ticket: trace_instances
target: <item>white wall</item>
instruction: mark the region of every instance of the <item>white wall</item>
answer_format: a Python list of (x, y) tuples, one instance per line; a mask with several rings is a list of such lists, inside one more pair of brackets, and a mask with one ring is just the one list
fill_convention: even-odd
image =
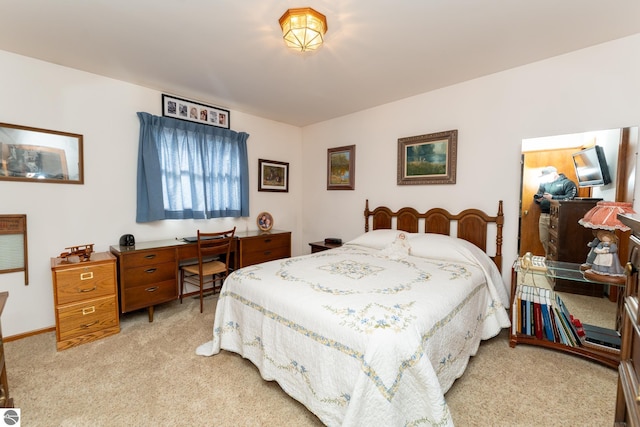
[[(303, 203), (303, 241), (314, 241), (330, 235), (348, 240), (363, 232), (365, 199), (369, 199), (370, 207), (385, 205), (395, 210), (404, 206), (413, 206), (422, 211), (440, 205), (454, 213), (469, 207), (479, 207), (491, 215), (497, 212), (498, 200), (504, 200), (505, 218), (503, 253), (505, 260), (503, 276), (509, 285), (510, 265), (517, 255), (517, 244), (520, 185), (520, 154), (522, 139), (639, 125), (640, 119), (640, 58), (636, 55), (640, 48), (640, 35), (623, 39), (467, 82), (307, 127), (303, 133), (303, 167), (305, 171)], [(457, 181), (455, 185), (397, 186), (397, 138), (443, 131), (458, 129)], [(356, 178), (354, 191), (326, 191), (326, 151), (329, 147), (356, 144)], [(636, 185), (636, 197), (640, 190)]]
[[(120, 234), (131, 233), (140, 241), (195, 235), (197, 228), (213, 230), (235, 224), (239, 231), (256, 228), (255, 219), (260, 211), (271, 211), (275, 221), (275, 227), (293, 231), (293, 254), (301, 253), (300, 245), (302, 177), (301, 158), (301, 129), (231, 110), (232, 129), (249, 133), (248, 146), (251, 189), (250, 202), (251, 217), (239, 220), (160, 221), (147, 224), (136, 224), (136, 177), (139, 125), (136, 112), (143, 111), (161, 115), (161, 92), (1, 51), (0, 66), (3, 72), (0, 81), (0, 122), (81, 134), (84, 139), (85, 185), (78, 185), (0, 181), (0, 214), (27, 214), (30, 283), (25, 287), (22, 273), (0, 274), (0, 291), (9, 291), (9, 299), (2, 316), (3, 334), (10, 336), (55, 326), (50, 261), (68, 246), (94, 243), (96, 251), (107, 251), (110, 245), (117, 244)], [(258, 158), (290, 162), (290, 188), (288, 193), (257, 192)]]
[[(123, 233), (132, 233), (140, 241), (191, 235), (198, 228), (219, 228), (229, 222), (243, 228), (255, 229), (255, 216), (265, 209), (273, 214), (276, 228), (293, 231), (293, 255), (310, 252), (307, 243), (330, 235), (350, 239), (363, 232), (363, 204), (368, 197), (371, 207), (383, 204), (395, 209), (409, 204), (421, 210), (440, 205), (454, 212), (469, 207), (478, 207), (493, 215), (500, 199), (505, 201), (504, 253), (507, 265), (516, 255), (521, 140), (528, 138), (639, 125), (640, 68), (640, 39), (638, 35), (424, 94), (301, 129), (231, 111), (232, 129), (249, 133), (251, 196), (251, 216), (248, 220), (164, 221), (150, 224), (135, 224), (135, 180), (139, 123), (135, 114), (138, 110), (160, 115), (160, 92), (0, 51), (0, 100), (0, 122), (84, 134), (85, 186), (0, 181), (0, 214), (28, 214), (30, 285), (24, 287), (22, 274), (0, 274), (0, 291), (9, 290), (10, 297), (2, 319), (5, 337), (54, 326), (54, 320), (49, 259), (69, 246), (94, 242), (98, 251), (107, 250)], [(398, 138), (448, 130), (458, 129), (458, 169), (456, 185), (396, 186)], [(352, 191), (326, 191), (326, 149), (356, 143), (356, 189)], [(256, 192), (258, 158), (290, 162), (290, 193)], [(503, 277), (509, 280), (508, 264)], [(200, 100), (214, 105), (216, 100)]]

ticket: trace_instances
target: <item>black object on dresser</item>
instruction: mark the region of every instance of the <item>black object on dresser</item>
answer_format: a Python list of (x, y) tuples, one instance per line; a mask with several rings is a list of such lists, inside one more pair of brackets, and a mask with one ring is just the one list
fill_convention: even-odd
[[(586, 245), (594, 239), (593, 230), (584, 227), (578, 223), (590, 209), (594, 207), (600, 199), (589, 198), (591, 199), (551, 200), (550, 212), (549, 249), (548, 260), (582, 264), (585, 261), (590, 248)], [(604, 295), (603, 284), (588, 284), (562, 279), (555, 279), (554, 291), (567, 292), (600, 297)]]

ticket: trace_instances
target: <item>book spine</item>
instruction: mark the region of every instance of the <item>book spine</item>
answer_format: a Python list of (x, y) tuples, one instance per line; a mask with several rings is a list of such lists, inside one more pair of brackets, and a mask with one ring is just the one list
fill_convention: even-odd
[(543, 289), (541, 295), (541, 307), (544, 329), (545, 333), (544, 335), (546, 339), (552, 342), (554, 341), (554, 336), (553, 334), (551, 320), (549, 314), (549, 310), (547, 302), (545, 289)]
[(571, 320), (571, 316), (568, 310), (560, 296), (556, 294), (556, 298), (559, 309), (562, 316), (563, 324), (566, 328), (570, 339), (574, 346), (581, 346), (581, 341), (575, 326)]
[(538, 293), (540, 291), (536, 288), (533, 299), (534, 299), (533, 305), (534, 311), (534, 332), (537, 339), (543, 339), (543, 327), (542, 314), (540, 300)]

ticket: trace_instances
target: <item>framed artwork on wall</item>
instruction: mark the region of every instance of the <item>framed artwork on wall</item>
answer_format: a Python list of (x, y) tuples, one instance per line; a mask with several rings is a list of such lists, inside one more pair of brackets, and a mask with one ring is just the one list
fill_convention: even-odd
[(230, 129), (230, 112), (227, 110), (179, 98), (170, 95), (162, 94), (162, 108), (163, 116), (224, 128)]
[(327, 166), (327, 190), (355, 190), (355, 144), (354, 145), (339, 147), (328, 149)]
[(262, 159), (259, 159), (259, 178), (258, 191), (279, 192), (288, 192), (289, 174), (289, 163)]
[(398, 160), (397, 185), (444, 184), (455, 184), (456, 180), (457, 145), (457, 129), (441, 132), (398, 139)]
[(73, 184), (84, 184), (83, 157), (83, 135), (9, 124), (0, 123), (0, 180)]

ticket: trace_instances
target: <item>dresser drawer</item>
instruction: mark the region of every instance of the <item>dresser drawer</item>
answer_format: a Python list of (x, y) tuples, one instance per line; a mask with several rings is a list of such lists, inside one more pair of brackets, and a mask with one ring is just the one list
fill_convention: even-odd
[(244, 239), (242, 239), (243, 252), (258, 252), (272, 249), (280, 247), (290, 247), (290, 234), (277, 234), (275, 235), (267, 235)]
[(98, 299), (67, 306), (61, 307), (57, 309), (58, 326), (58, 339), (59, 341), (77, 337), (99, 331), (106, 328), (117, 327), (119, 323), (117, 316), (117, 304), (115, 296), (110, 296)]
[(131, 288), (172, 280), (175, 282), (176, 276), (175, 263), (170, 262), (143, 266), (142, 266), (125, 270), (123, 280), (124, 288)]
[(243, 253), (242, 261), (243, 267), (260, 263), (278, 259), (286, 258), (290, 257), (290, 247), (277, 247), (277, 248), (262, 250), (264, 251), (254, 251), (247, 253)]
[(178, 288), (175, 279), (155, 283), (144, 286), (128, 287), (124, 289), (123, 300), (123, 306), (122, 311), (127, 312), (174, 300), (178, 298)]
[(247, 238), (243, 238), (239, 240), (240, 263), (240, 267), (243, 267), (263, 262), (289, 257), (291, 256), (291, 237), (290, 233), (280, 233), (278, 234), (268, 234)]
[(76, 268), (62, 269), (54, 272), (54, 283), (56, 287), (54, 294), (56, 298), (56, 305), (62, 305), (114, 294), (116, 290), (115, 286), (114, 269), (114, 264), (109, 264), (89, 265)]
[(121, 258), (122, 266), (126, 269), (133, 268), (141, 266), (145, 266), (168, 262), (175, 262), (175, 251), (172, 247), (168, 249), (141, 251), (125, 255)]

